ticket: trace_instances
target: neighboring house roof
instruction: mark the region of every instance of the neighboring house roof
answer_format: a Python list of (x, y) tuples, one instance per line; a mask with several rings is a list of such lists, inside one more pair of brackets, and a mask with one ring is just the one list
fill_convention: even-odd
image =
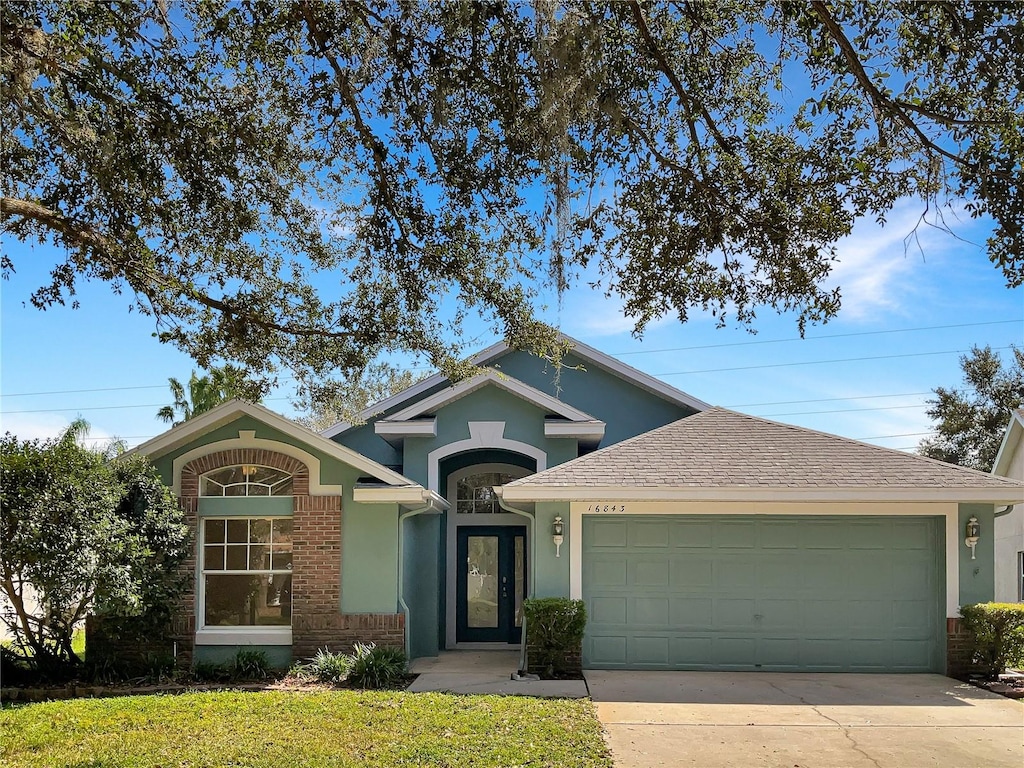
[(402, 490), (394, 500), (409, 501), (410, 491), (420, 490), (429, 493), (412, 480), (348, 448), (326, 438), (260, 405), (234, 400), (230, 400), (173, 428), (158, 436), (127, 451), (125, 455), (140, 454), (152, 459), (160, 457), (192, 442), (203, 435), (231, 422), (245, 414), (296, 440), (354, 468), (396, 491)]
[(1009, 473), (1011, 462), (1024, 436), (1024, 408), (1015, 408), (1012, 413), (992, 468), (992, 474), (1005, 477)]
[[(709, 408), (708, 404), (660, 380), (564, 334), (559, 337), (571, 345), (571, 353), (577, 357), (670, 402), (700, 411)], [(389, 412), (443, 384), (448, 380), (443, 374), (437, 373), (390, 397), (373, 404), (358, 414), (360, 423), (376, 415)], [(482, 367), (492, 365), (503, 356), (513, 351), (506, 342), (499, 342), (483, 350), (469, 359), (472, 364)], [(324, 437), (331, 438), (361, 424), (355, 422), (342, 421), (321, 432)]]
[(715, 407), (501, 487), (500, 493), (506, 501), (651, 499), (680, 500), (752, 500), (781, 501), (900, 500), (1010, 503), (1024, 499), (1024, 483), (825, 433), (763, 419)]

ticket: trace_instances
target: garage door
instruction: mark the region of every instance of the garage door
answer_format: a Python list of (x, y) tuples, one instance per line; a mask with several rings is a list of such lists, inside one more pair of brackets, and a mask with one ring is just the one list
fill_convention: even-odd
[(666, 516), (632, 517), (583, 516), (583, 594), (589, 616), (583, 651), (586, 668), (941, 672), (944, 650), (944, 607), (943, 532), (939, 518)]

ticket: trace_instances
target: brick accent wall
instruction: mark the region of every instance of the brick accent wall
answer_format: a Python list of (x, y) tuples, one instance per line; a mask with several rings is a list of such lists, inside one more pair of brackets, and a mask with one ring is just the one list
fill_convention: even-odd
[(953, 678), (964, 679), (975, 673), (981, 673), (981, 668), (972, 662), (972, 647), (969, 633), (964, 628), (962, 619), (958, 617), (947, 618), (947, 646), (946, 675)]
[[(404, 614), (341, 614), (342, 500), (340, 496), (310, 496), (309, 468), (298, 459), (266, 449), (240, 448), (214, 452), (192, 460), (182, 468), (179, 503), (197, 542), (193, 555), (182, 565), (188, 574), (196, 574), (198, 545), (200, 478), (204, 474), (223, 467), (245, 464), (273, 467), (293, 474), (292, 591), (292, 623), (293, 655), (296, 659), (310, 657), (319, 649), (327, 647), (332, 651), (350, 651), (355, 642), (374, 642), (380, 646), (404, 647)], [(194, 652), (197, 607), (194, 580), (193, 587), (183, 596), (175, 613), (168, 636), (153, 646), (139, 638), (116, 638), (101, 633), (101, 622), (94, 623), (92, 632), (95, 640), (87, 634), (90, 660), (93, 656), (93, 643), (102, 657), (146, 658), (157, 648), (177, 647), (177, 664), (182, 667), (191, 666)]]

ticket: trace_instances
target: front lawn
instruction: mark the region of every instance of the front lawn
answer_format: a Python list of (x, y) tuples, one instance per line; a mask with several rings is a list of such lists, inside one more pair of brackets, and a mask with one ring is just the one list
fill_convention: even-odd
[(220, 692), (65, 701), (28, 705), (0, 710), (0, 766), (157, 767), (250, 766), (254, 768), (341, 766), (535, 766), (611, 766), (590, 701), (394, 692), (351, 691), (273, 692)]

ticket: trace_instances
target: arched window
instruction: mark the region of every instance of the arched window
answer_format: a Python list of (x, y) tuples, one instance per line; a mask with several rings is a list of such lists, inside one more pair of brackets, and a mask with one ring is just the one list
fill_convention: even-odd
[(280, 469), (249, 464), (243, 464), (219, 469), (203, 475), (201, 482), (201, 495), (205, 497), (290, 496), (293, 492), (293, 475)]
[(520, 475), (506, 472), (494, 471), (475, 474), (464, 477), (458, 480), (456, 484), (456, 512), (462, 514), (493, 514), (503, 512), (493, 491), (493, 486), (500, 486), (517, 479)]

